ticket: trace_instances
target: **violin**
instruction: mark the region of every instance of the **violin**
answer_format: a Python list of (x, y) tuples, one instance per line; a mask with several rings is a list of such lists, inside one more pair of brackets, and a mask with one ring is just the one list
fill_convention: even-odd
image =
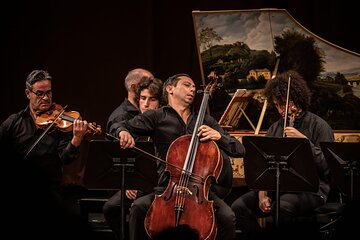
[[(77, 119), (81, 119), (79, 112), (73, 111), (65, 111), (65, 108), (58, 104), (54, 103), (53, 104), (50, 109), (40, 115), (36, 117), (35, 121), (36, 125), (42, 128), (52, 125), (59, 129), (59, 130), (64, 132), (68, 132), (72, 131), (73, 127), (73, 122)], [(88, 125), (90, 133), (96, 134), (101, 133), (101, 126), (96, 124), (97, 123), (89, 123)]]
[(289, 122), (289, 126), (292, 127), (294, 126), (294, 122), (296, 118), (300, 115), (301, 109), (296, 106), (297, 105), (293, 105), (290, 107)]

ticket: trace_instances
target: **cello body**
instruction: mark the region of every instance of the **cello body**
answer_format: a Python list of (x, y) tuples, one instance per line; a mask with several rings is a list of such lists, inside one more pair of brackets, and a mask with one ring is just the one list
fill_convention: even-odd
[[(220, 174), (222, 167), (222, 157), (219, 149), (215, 142), (211, 141), (198, 144), (198, 148), (193, 167), (194, 176), (190, 176), (185, 186), (182, 181), (183, 175), (191, 175), (189, 172), (183, 171), (181, 169), (190, 144), (191, 135), (185, 135), (176, 139), (171, 145), (167, 154), (167, 160), (170, 164), (166, 166), (166, 171), (170, 172), (170, 178), (169, 183), (165, 191), (160, 195), (156, 195), (154, 200), (147, 214), (145, 221), (145, 228), (149, 236), (153, 238), (158, 234), (164, 230), (179, 225), (185, 224), (198, 231), (200, 239), (215, 239), (217, 230), (213, 207), (213, 201), (208, 201), (208, 196), (212, 180), (217, 180)], [(176, 209), (179, 205), (183, 207), (181, 214), (177, 221), (177, 213)], [(170, 165), (180, 166), (180, 169), (176, 168)], [(185, 191), (179, 193), (179, 187)]]

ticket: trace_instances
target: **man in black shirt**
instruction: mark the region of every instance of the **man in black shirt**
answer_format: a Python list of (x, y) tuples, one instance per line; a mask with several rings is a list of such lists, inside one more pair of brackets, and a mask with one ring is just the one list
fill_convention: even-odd
[(116, 123), (132, 118), (140, 113), (136, 99), (136, 90), (138, 85), (142, 78), (154, 78), (153, 74), (149, 71), (145, 69), (140, 68), (136, 68), (128, 72), (127, 77), (126, 75), (124, 85), (127, 92), (127, 96), (124, 100), (110, 115), (108, 119), (106, 128), (106, 132), (115, 136), (114, 134), (114, 130), (117, 126)]
[[(4, 158), (2, 178), (6, 178), (1, 181), (5, 186), (2, 190), (6, 200), (11, 198), (11, 203), (6, 210), (10, 212), (7, 222), (12, 222), (15, 224), (21, 222), (21, 228), (26, 227), (34, 227), (37, 239), (40, 235), (39, 226), (42, 226), (40, 231), (54, 231), (58, 228), (63, 228), (63, 234), (67, 230), (60, 219), (65, 213), (60, 186), (62, 180), (63, 166), (77, 159), (80, 153), (79, 148), (82, 141), (89, 129), (88, 122), (76, 119), (72, 124), (72, 130), (68, 132), (64, 132), (56, 128), (56, 124), (48, 130), (46, 125), (43, 129), (36, 124), (36, 119), (42, 114), (50, 110), (54, 107), (52, 90), (52, 78), (48, 72), (43, 70), (34, 70), (27, 76), (25, 93), (29, 101), (28, 106), (19, 112), (11, 115), (0, 125), (0, 143), (1, 153)], [(61, 235), (49, 237), (50, 238), (56, 239)], [(25, 224), (21, 218), (28, 219)]]
[[(139, 106), (139, 99), (137, 99), (137, 91), (139, 83), (146, 81), (154, 78), (153, 74), (149, 71), (145, 69), (141, 68), (137, 68), (128, 72), (124, 84), (127, 91), (127, 96), (124, 100), (110, 115), (107, 122), (106, 131), (113, 136), (117, 137), (114, 132), (121, 121), (133, 118), (140, 113)], [(121, 239), (121, 191), (117, 191), (103, 206), (103, 212), (107, 223), (112, 230), (116, 238), (117, 239)], [(137, 193), (135, 190), (126, 190), (126, 195), (125, 202), (126, 206), (130, 206)]]
[[(120, 147), (125, 148), (130, 148), (135, 146), (135, 141), (133, 137), (144, 136), (150, 136), (154, 142), (156, 155), (162, 159), (166, 159), (166, 155), (171, 143), (179, 137), (187, 134), (191, 134), (194, 129), (198, 114), (191, 106), (195, 97), (196, 91), (195, 85), (192, 79), (186, 74), (178, 74), (169, 78), (164, 84), (163, 95), (168, 105), (154, 110), (150, 110), (127, 121), (122, 122), (116, 130), (116, 134), (120, 139)], [(244, 147), (239, 141), (225, 132), (220, 126), (215, 119), (208, 115), (205, 115), (203, 123), (199, 128), (200, 141), (214, 141), (220, 149), (230, 156), (237, 157), (242, 157), (244, 153)], [(214, 209), (217, 226), (217, 239), (233, 239), (235, 236), (235, 218), (234, 214), (228, 205), (219, 197), (214, 192), (210, 191), (209, 195), (209, 199), (214, 201)], [(146, 239), (147, 235), (144, 228), (144, 221), (148, 210), (154, 198), (154, 193), (151, 193), (135, 200), (130, 211), (129, 227), (130, 239)], [(169, 177), (164, 171), (165, 165), (158, 163), (158, 186), (156, 190), (157, 194), (162, 193), (167, 185)]]

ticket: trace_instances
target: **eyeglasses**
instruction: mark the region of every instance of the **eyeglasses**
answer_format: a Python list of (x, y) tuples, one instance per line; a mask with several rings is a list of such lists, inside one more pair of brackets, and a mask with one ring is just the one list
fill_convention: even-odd
[(46, 92), (42, 91), (37, 91), (35, 92), (30, 89), (29, 90), (29, 91), (36, 95), (38, 98), (42, 98), (46, 96), (45, 95), (48, 97), (51, 97), (52, 95), (52, 90), (44, 91)]

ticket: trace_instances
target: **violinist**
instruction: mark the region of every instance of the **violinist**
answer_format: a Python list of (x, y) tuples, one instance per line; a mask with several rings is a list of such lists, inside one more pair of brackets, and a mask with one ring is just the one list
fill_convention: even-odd
[[(196, 88), (194, 83), (188, 74), (178, 74), (168, 78), (163, 87), (163, 97), (167, 105), (157, 109), (148, 111), (129, 120), (122, 122), (116, 132), (120, 139), (120, 148), (130, 148), (135, 146), (134, 137), (143, 136), (150, 136), (154, 143), (156, 156), (164, 160), (166, 156), (171, 143), (179, 137), (187, 134), (191, 134), (194, 128), (197, 117), (197, 113), (192, 107), (196, 92)], [(137, 198), (134, 202), (130, 210), (129, 223), (129, 233), (130, 239), (148, 239), (144, 226), (146, 215), (154, 199), (155, 194), (161, 194), (165, 189), (169, 180), (168, 174), (164, 171), (166, 166), (159, 160), (158, 169), (158, 187), (155, 188), (153, 193)], [(205, 142), (211, 140), (215, 142), (220, 149), (230, 156), (237, 157), (243, 156), (244, 152), (244, 147), (239, 141), (225, 132), (220, 126), (215, 119), (208, 115), (205, 115), (203, 123), (199, 128), (198, 134), (201, 141)], [(214, 192), (209, 191), (209, 199), (214, 201), (214, 209), (217, 226), (217, 232), (216, 239), (233, 239), (235, 236), (235, 217), (230, 207), (219, 197)], [(197, 218), (198, 213), (194, 212), (194, 218)], [(173, 208), (168, 211), (174, 211)]]
[[(11, 205), (21, 208), (22, 205), (27, 210), (39, 211), (30, 217), (41, 216), (41, 210), (44, 209), (44, 215), (48, 211), (47, 207), (52, 206), (56, 206), (66, 211), (62, 196), (61, 182), (63, 171), (63, 165), (71, 162), (77, 159), (80, 153), (80, 146), (85, 135), (88, 131), (88, 123), (84, 120), (74, 119), (71, 131), (66, 132), (62, 131), (55, 126), (50, 129), (43, 135), (48, 126), (39, 126), (36, 122), (39, 116), (51, 109), (54, 105), (53, 100), (52, 78), (48, 72), (44, 70), (34, 70), (27, 76), (26, 83), (25, 94), (29, 101), (25, 109), (11, 115), (0, 125), (0, 143), (2, 156), (7, 156), (2, 163), (7, 164), (4, 171), (11, 173), (10, 178), (5, 181), (9, 184), (9, 190), (19, 191), (22, 195), (10, 196), (14, 201)], [(18, 214), (21, 216), (29, 211), (22, 212), (12, 209), (14, 215)], [(49, 212), (54, 211), (54, 209), (50, 209)]]
[[(320, 142), (329, 142), (334, 141), (334, 136), (331, 127), (321, 118), (308, 110), (310, 103), (310, 98), (311, 94), (306, 82), (300, 74), (294, 71), (290, 70), (279, 75), (269, 81), (265, 87), (264, 93), (270, 105), (275, 106), (281, 118), (270, 126), (267, 132), (267, 136), (284, 137), (309, 138), (313, 154), (313, 160), (317, 168), (320, 185), (317, 193), (301, 192), (294, 193), (284, 192), (280, 192), (279, 217), (280, 226), (292, 227), (292, 224), (296, 216), (303, 216), (310, 213), (316, 208), (322, 205), (326, 202), (330, 190), (329, 179), (329, 168), (320, 147)], [(231, 207), (236, 215), (238, 225), (242, 232), (242, 239), (251, 239), (258, 236), (262, 230), (256, 218), (269, 216), (268, 220), (275, 216), (275, 196), (274, 192), (258, 191), (253, 190), (246, 193), (233, 202)], [(286, 107), (284, 106), (288, 106), (288, 119), (286, 119), (289, 124), (284, 127)], [(297, 225), (297, 228), (288, 228), (301, 231), (305, 231)]]

